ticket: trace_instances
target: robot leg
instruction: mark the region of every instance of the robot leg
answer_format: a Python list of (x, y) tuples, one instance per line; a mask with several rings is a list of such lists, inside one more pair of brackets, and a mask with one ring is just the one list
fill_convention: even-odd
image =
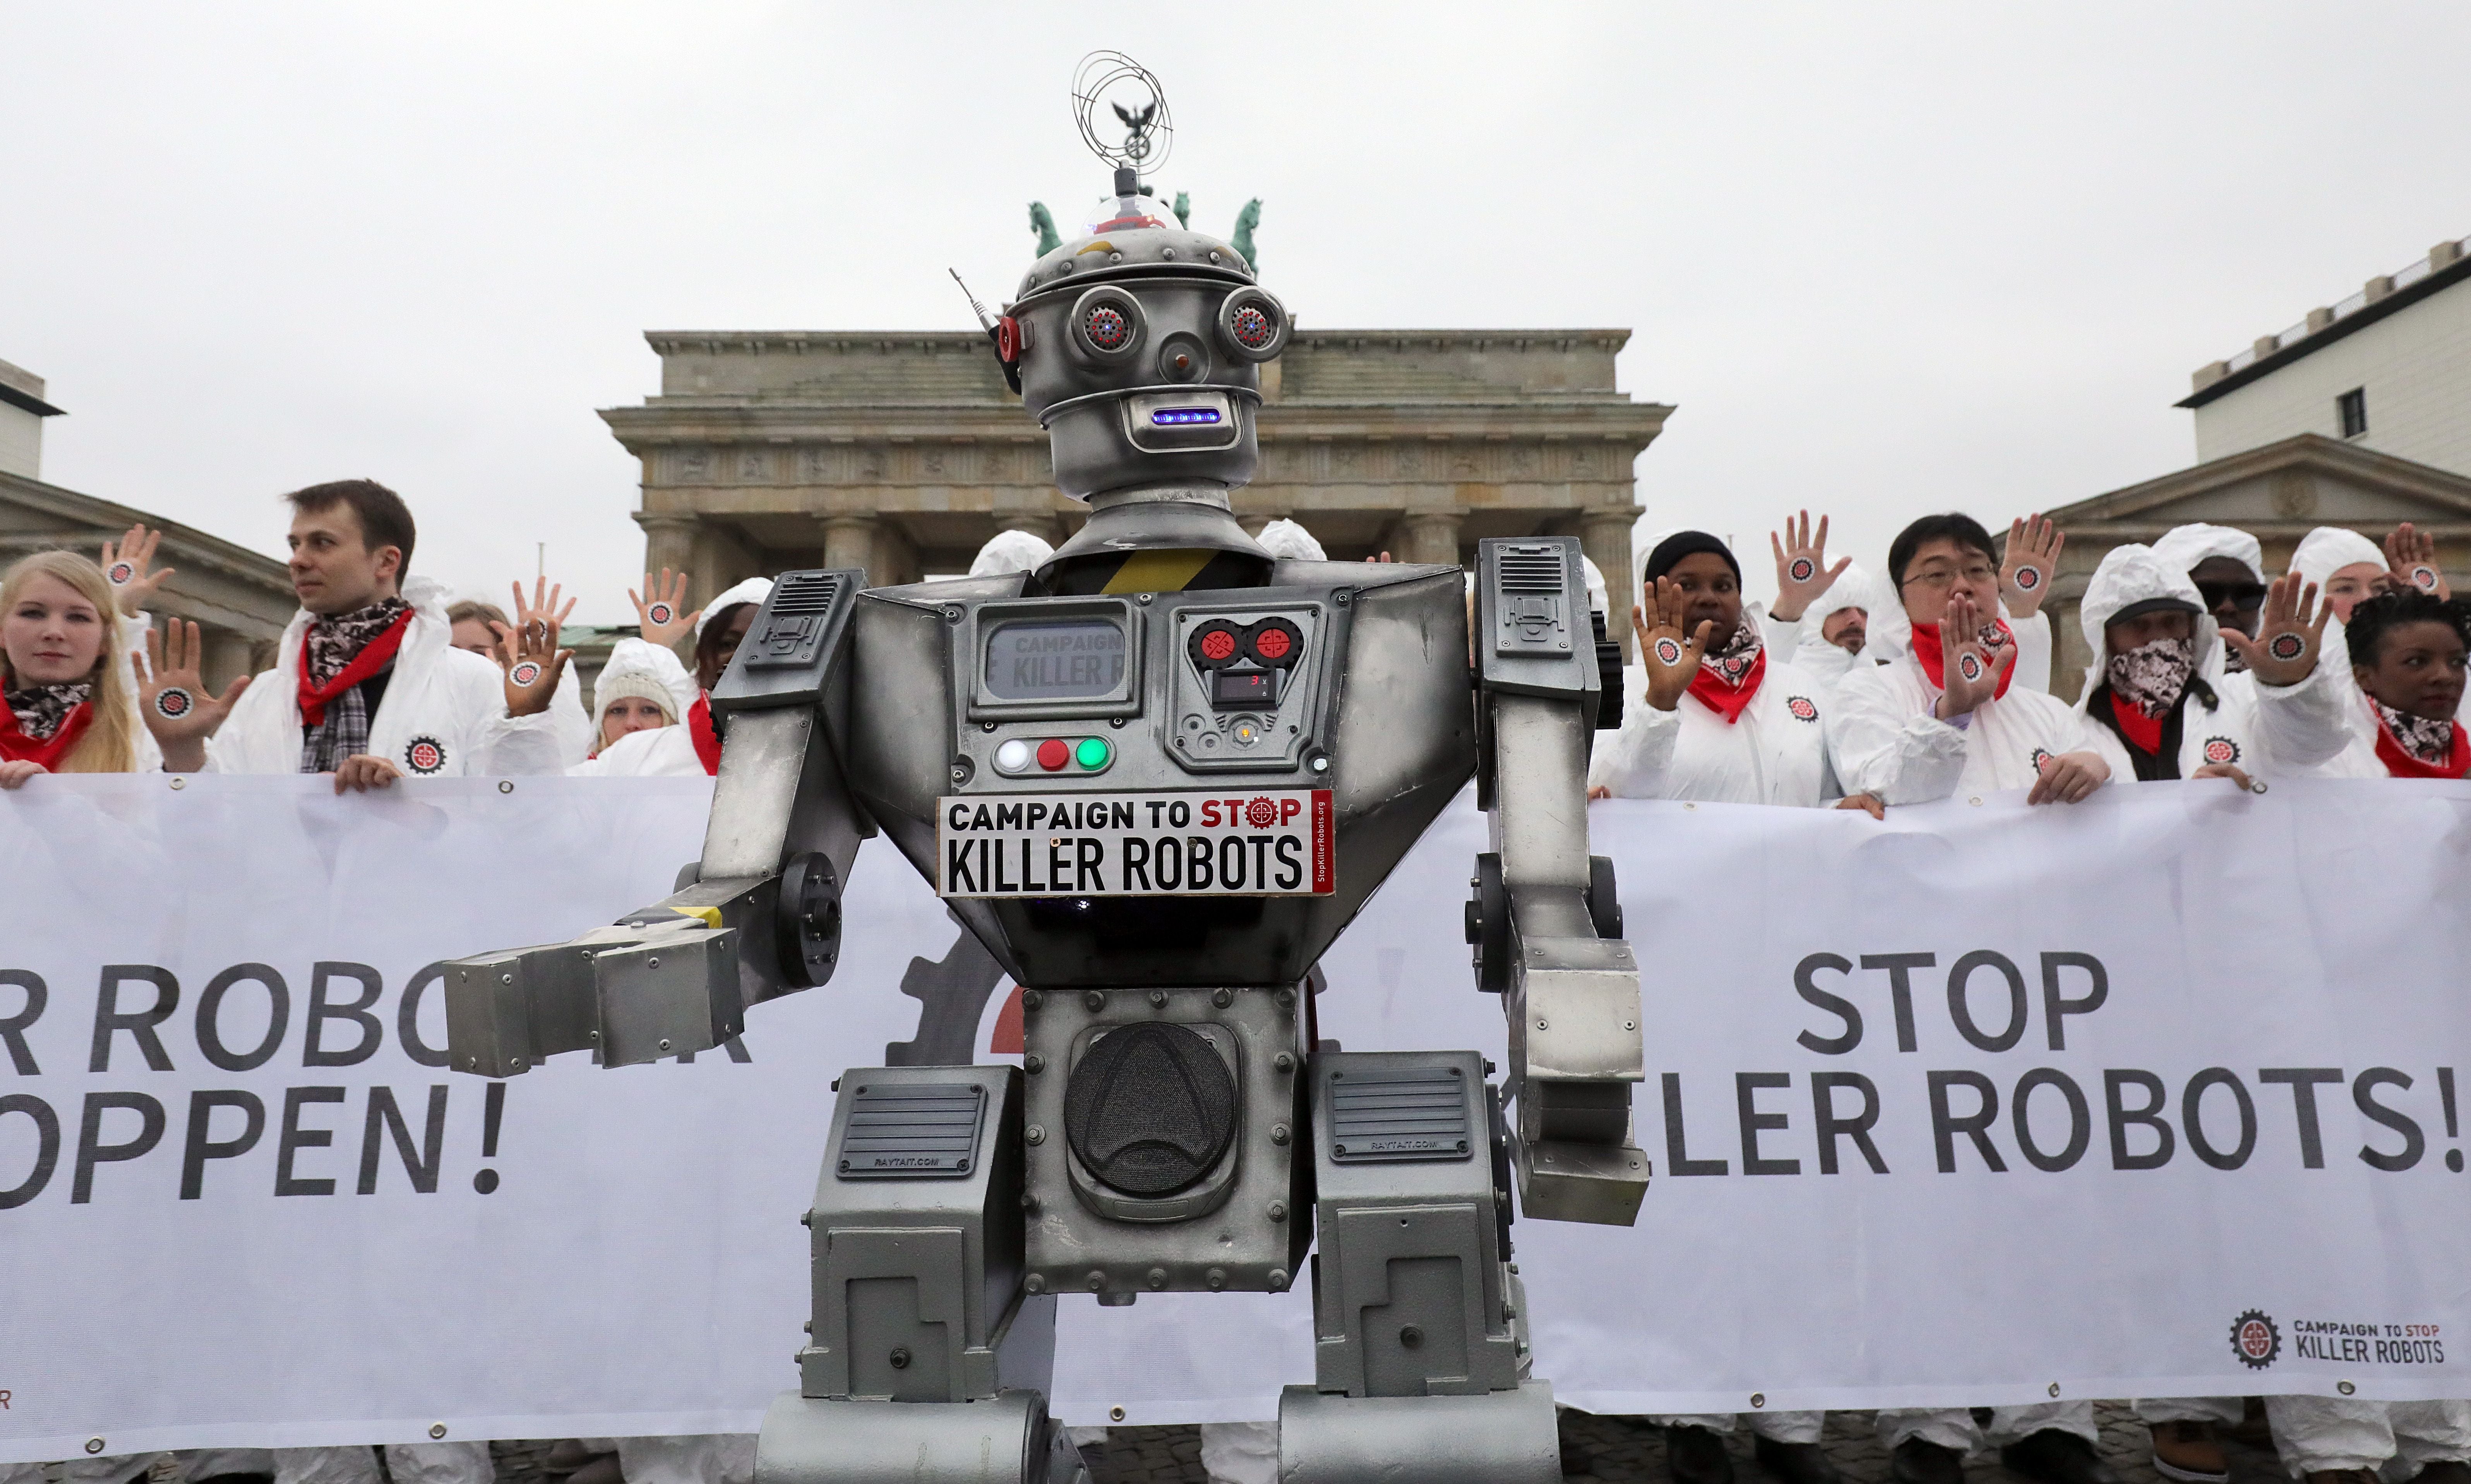
[(1054, 1343), (1054, 1298), (1024, 1291), (1022, 1187), (1023, 1077), (1003, 1066), (852, 1069), (841, 1079), (827, 1153), (810, 1213), (813, 1307), (807, 1346), (798, 1354), (801, 1387), (775, 1400), (759, 1435), (757, 1484), (872, 1484), (892, 1479), (938, 1484), (1088, 1484), (1079, 1460), (1046, 1409)]
[(1285, 1388), (1281, 1406), (1281, 1476), (1284, 1484), (1345, 1484), (1406, 1476), (1426, 1484), (1549, 1484), (1562, 1476), (1550, 1383), (1530, 1378), (1523, 1292), (1509, 1258), (1509, 1159), (1498, 1096), (1484, 1081), (1485, 1063), (1475, 1052), (1318, 1053), (1312, 1066), (1318, 1252), (1313, 1260), (1316, 1384)]

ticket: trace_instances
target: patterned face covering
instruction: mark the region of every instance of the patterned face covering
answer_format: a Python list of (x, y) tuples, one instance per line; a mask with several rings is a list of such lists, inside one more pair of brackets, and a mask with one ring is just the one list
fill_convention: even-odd
[(30, 739), (43, 741), (52, 738), (77, 706), (90, 699), (94, 683), (84, 681), (50, 684), (6, 691), (4, 699), (8, 710), (16, 718), (17, 729)]
[(2419, 762), (2434, 766), (2442, 766), (2449, 761), (2453, 746), (2456, 723), (2453, 718), (2427, 718), (2397, 710), (2369, 695), (2368, 699), (2387, 730), (2407, 755)]
[(2158, 718), (2167, 714), (2185, 689), (2196, 666), (2193, 639), (2166, 638), (2152, 641), (2125, 652), (2108, 656), (2105, 675), (2113, 695), (2135, 706), (2146, 718)]
[(1731, 637), (1720, 646), (1714, 646), (1702, 659), (1703, 670), (1711, 671), (1728, 685), (1738, 685), (1749, 671), (1763, 643), (1758, 627), (1749, 613), (1743, 613)]

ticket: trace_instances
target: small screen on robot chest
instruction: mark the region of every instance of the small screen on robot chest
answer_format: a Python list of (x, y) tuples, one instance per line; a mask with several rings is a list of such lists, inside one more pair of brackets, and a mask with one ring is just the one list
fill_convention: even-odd
[(996, 626), (987, 639), (984, 674), (988, 693), (1002, 700), (1036, 701), (1106, 697), (1121, 685), (1126, 666), (1126, 641), (1119, 624), (1106, 619), (1073, 619), (1009, 622)]

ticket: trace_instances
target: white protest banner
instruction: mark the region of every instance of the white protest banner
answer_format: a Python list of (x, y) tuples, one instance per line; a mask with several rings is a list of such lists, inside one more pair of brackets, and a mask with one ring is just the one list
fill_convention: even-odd
[[(1643, 975), (1649, 1067), (1636, 1122), (1657, 1175), (1636, 1229), (1518, 1224), (1541, 1374), (1574, 1404), (1631, 1412), (1990, 1402), (2066, 1397), (2306, 1391), (2393, 1397), (2470, 1396), (2471, 1254), (2456, 1079), (2466, 1047), (2463, 785), (2350, 784), (2120, 788), (2073, 810), (2026, 810), (2014, 797), (1858, 814), (1613, 802), (1592, 811), (1596, 851), (1615, 857)], [(835, 982), (752, 1011), (744, 1054), (606, 1072), (567, 1056), (499, 1093), (434, 1065), (444, 1019), (423, 967), (453, 954), (563, 937), (659, 896), (699, 841), (705, 784), (589, 780), (413, 782), (379, 797), (335, 799), (314, 779), (48, 779), (1, 799), (0, 1086), (0, 1461), (175, 1447), (465, 1438), (749, 1430), (791, 1371), (806, 1302), (805, 1209), (841, 1068), (894, 1060), (1000, 1059), (1011, 987), (893, 851), (870, 844), (851, 885), (849, 939)], [(1125, 1310), (1064, 1304), (1053, 1402), (1074, 1423), (1270, 1417), (1279, 1385), (1311, 1376), (1308, 1305), (1299, 1294), (1153, 1296)], [(1435, 827), (1330, 955), (1321, 1029), (1352, 1048), (1502, 1046), (1498, 1003), (1473, 991), (1455, 920), (1483, 821), (1464, 803)]]

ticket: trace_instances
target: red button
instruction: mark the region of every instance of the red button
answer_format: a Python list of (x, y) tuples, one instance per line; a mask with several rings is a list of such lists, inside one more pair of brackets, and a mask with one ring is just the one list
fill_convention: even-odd
[(1049, 739), (1040, 742), (1037, 753), (1037, 760), (1042, 768), (1050, 771), (1062, 770), (1070, 760), (1071, 750), (1066, 742), (1059, 739)]

